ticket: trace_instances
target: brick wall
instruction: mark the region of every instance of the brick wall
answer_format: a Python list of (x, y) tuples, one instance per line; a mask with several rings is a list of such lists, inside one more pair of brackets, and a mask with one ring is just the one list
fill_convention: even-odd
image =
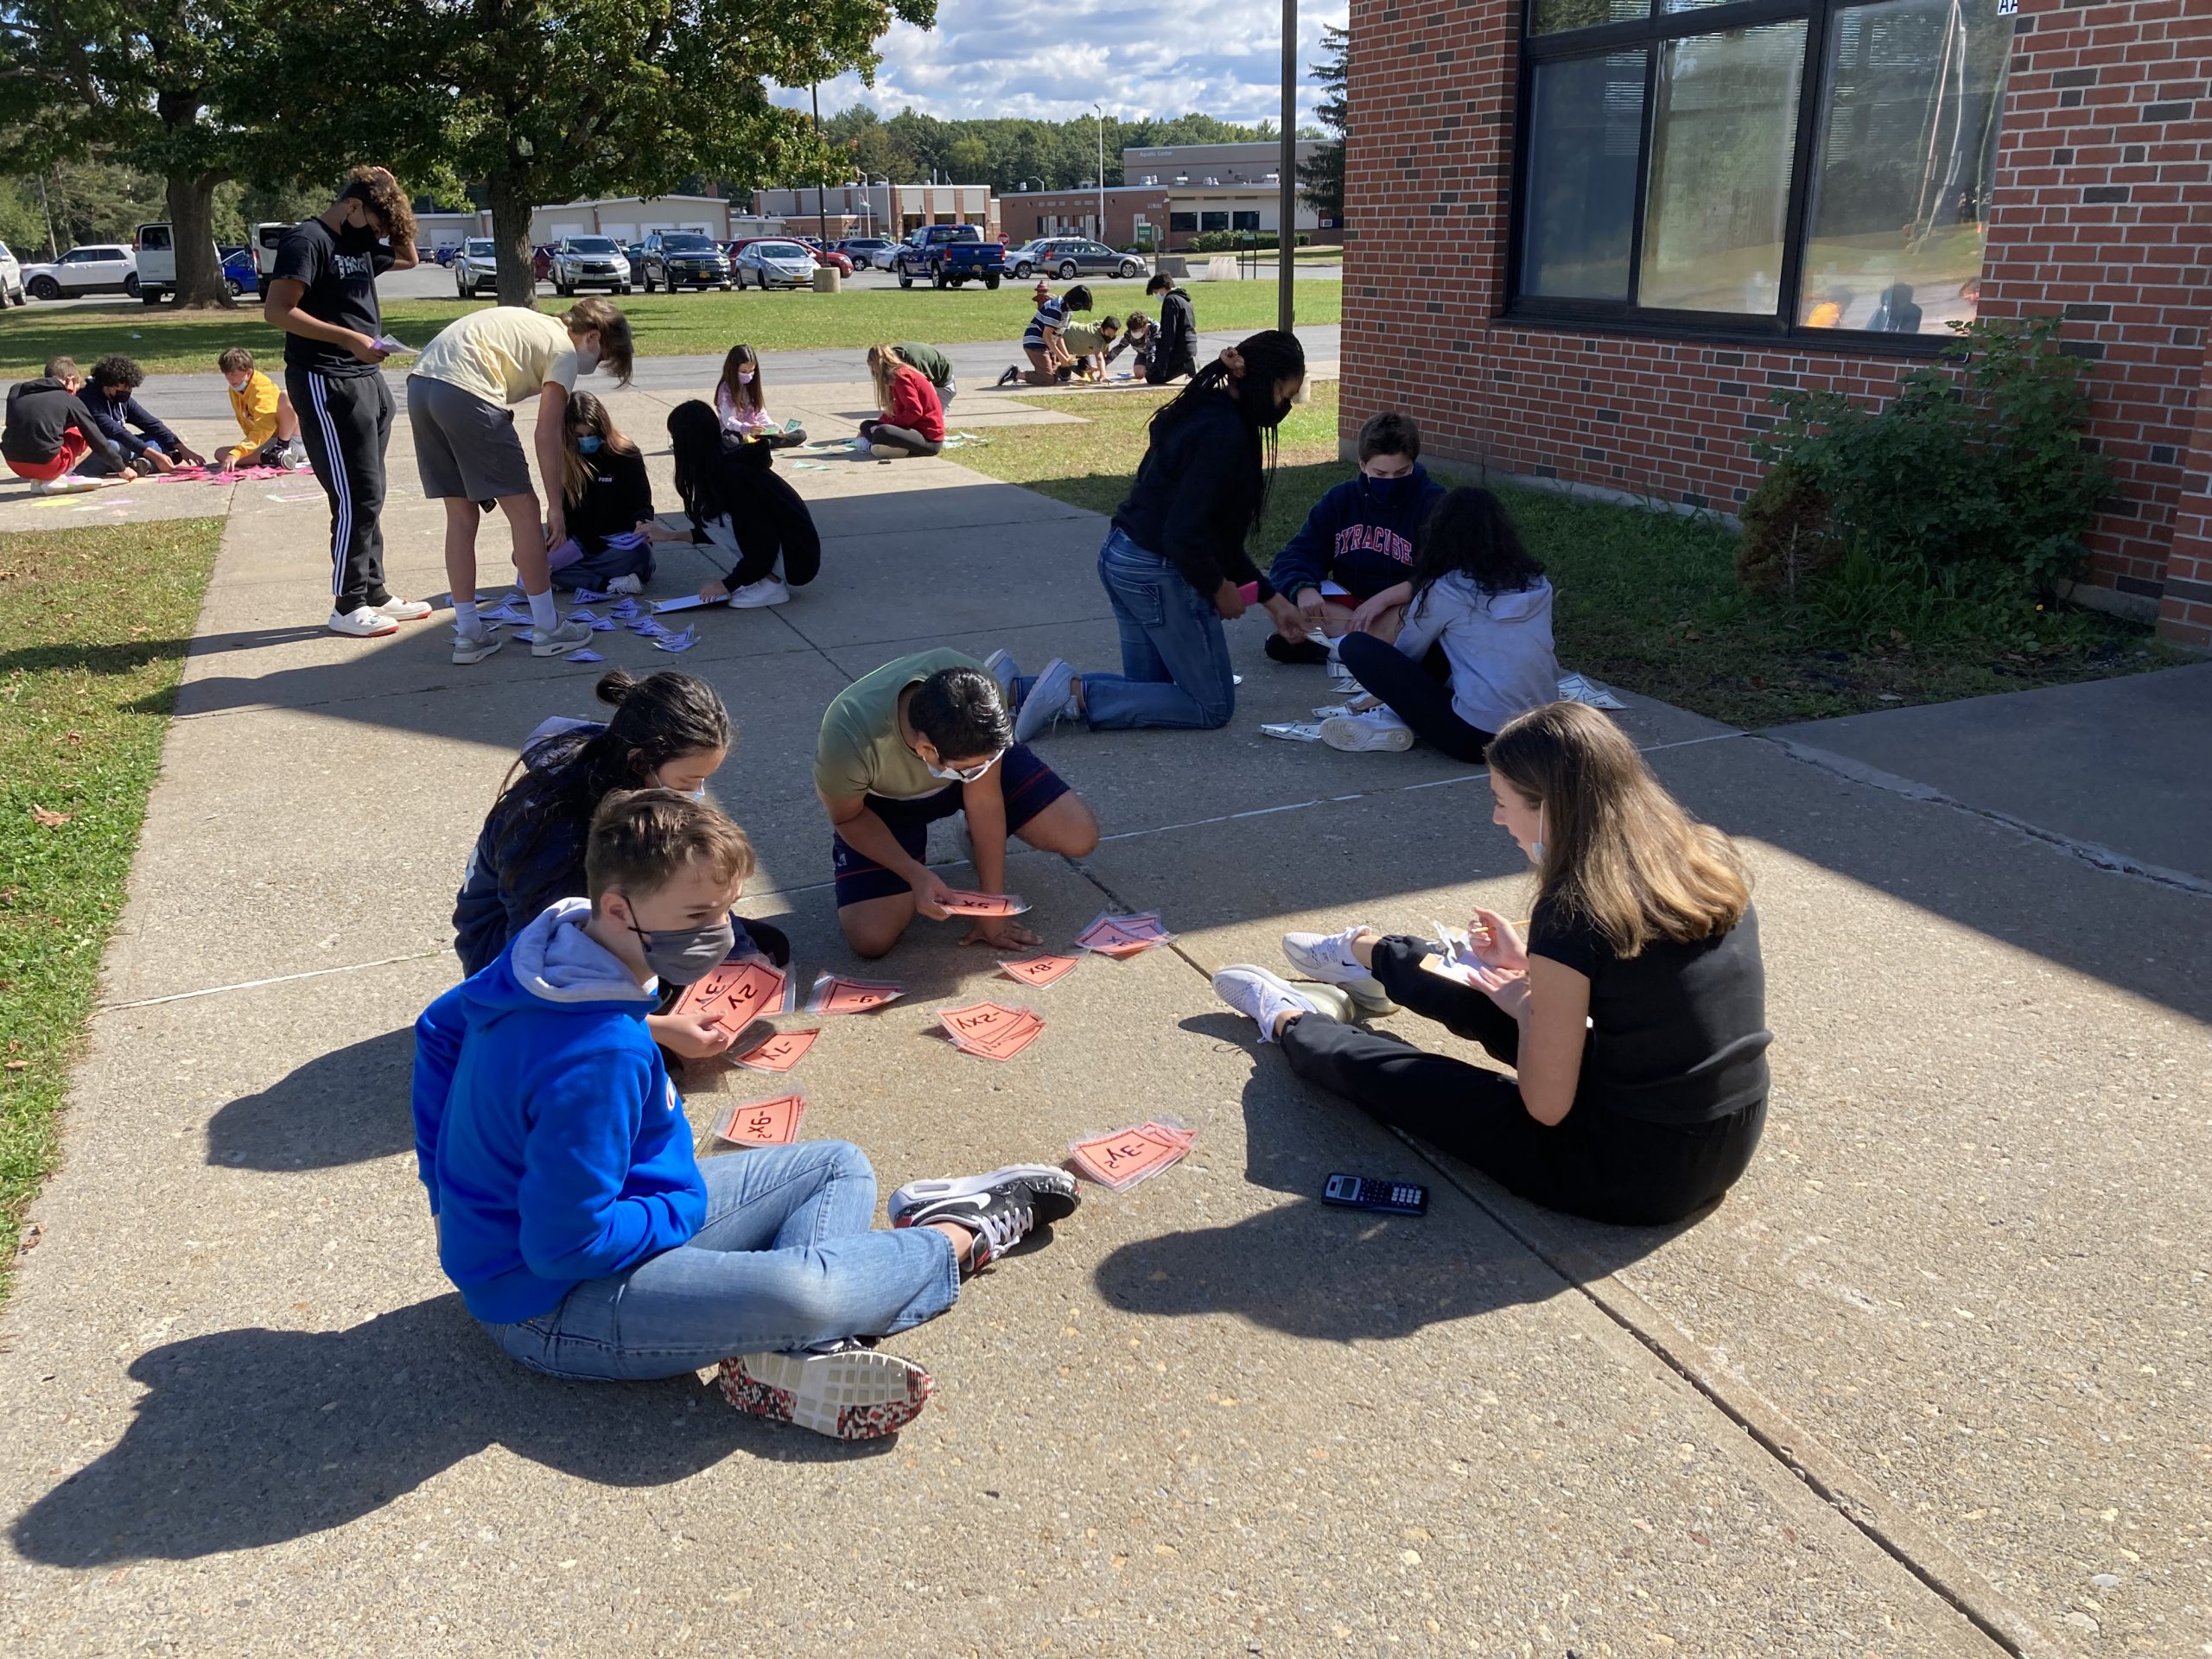
[[(1391, 404), (1414, 411), (1433, 452), (1503, 470), (1732, 512), (1758, 479), (1747, 447), (1776, 386), (1835, 388), (1872, 399), (1886, 395), (1909, 362), (1801, 343), (1757, 348), (1504, 323), (1520, 0), (1352, 0), (1344, 347), (1344, 426)], [(2146, 612), (2160, 604), (2169, 582), (2212, 582), (2207, 530), (2212, 378), (2212, 0), (2021, 1), (1988, 216), (1982, 315), (2067, 312), (2067, 349), (2095, 361), (2096, 439), (2117, 467), (2118, 489), (2094, 533), (2091, 583)], [(2177, 639), (2208, 620), (2200, 598), (2165, 604), (2164, 630)], [(2184, 496), (2183, 466), (2195, 444), (2194, 493)]]

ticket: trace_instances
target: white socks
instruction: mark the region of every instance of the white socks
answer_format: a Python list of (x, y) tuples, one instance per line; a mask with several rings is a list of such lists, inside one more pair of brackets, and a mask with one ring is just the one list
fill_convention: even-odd
[(559, 627), (559, 620), (552, 591), (549, 589), (543, 593), (526, 595), (534, 629), (551, 632)]
[(456, 599), (453, 602), (456, 627), (461, 632), (473, 635), (483, 632), (476, 601), (473, 598), (467, 601)]

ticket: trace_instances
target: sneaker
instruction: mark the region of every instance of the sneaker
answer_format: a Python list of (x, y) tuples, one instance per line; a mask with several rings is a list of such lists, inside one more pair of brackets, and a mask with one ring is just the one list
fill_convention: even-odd
[(894, 1229), (950, 1221), (976, 1234), (968, 1270), (971, 1274), (1002, 1256), (1038, 1225), (1063, 1220), (1078, 1206), (1079, 1196), (1074, 1177), (1064, 1169), (1039, 1165), (1007, 1166), (980, 1176), (915, 1181), (898, 1188), (887, 1201), (887, 1211)]
[(397, 623), (373, 608), (365, 605), (346, 613), (332, 611), (327, 623), (327, 630), (341, 634), (360, 638), (378, 637), (398, 632)]
[(312, 462), (302, 443), (296, 438), (284, 451), (280, 464), (291, 470), (312, 469)]
[(559, 624), (551, 631), (534, 629), (531, 650), (533, 657), (548, 657), (563, 655), (588, 643), (594, 637), (589, 623), (572, 618)]
[(41, 482), (37, 486), (37, 493), (42, 495), (61, 495), (89, 492), (101, 487), (101, 480), (87, 476), (67, 474)]
[(868, 1440), (893, 1434), (918, 1417), (934, 1387), (931, 1374), (911, 1361), (863, 1348), (846, 1348), (836, 1352), (761, 1352), (723, 1359), (718, 1383), (725, 1398), (740, 1412), (802, 1427), (842, 1440)]
[(1362, 1010), (1371, 1014), (1396, 1012), (1397, 1007), (1369, 969), (1361, 966), (1350, 950), (1351, 938), (1362, 930), (1356, 926), (1334, 934), (1290, 932), (1282, 937), (1281, 948), (1288, 964), (1303, 977), (1338, 986), (1347, 992)]
[(385, 600), (374, 602), (371, 607), (398, 622), (426, 620), (432, 613), (432, 607), (425, 601), (404, 600), (388, 596)]
[(1404, 752), (1412, 747), (1415, 737), (1410, 728), (1386, 708), (1376, 708), (1360, 714), (1336, 716), (1320, 722), (1320, 740), (1333, 749), (1348, 752)]
[(996, 387), (1002, 388), (1014, 384), (1020, 379), (1021, 372), (1018, 365), (1010, 365), (1003, 372), (995, 384)]
[(604, 591), (615, 596), (638, 596), (642, 594), (644, 584), (642, 579), (635, 574), (619, 575), (607, 582)]
[(482, 661), (502, 648), (505, 640), (489, 632), (467, 632), (457, 628), (454, 632), (451, 661), (459, 665), (470, 665)]
[(874, 455), (874, 446), (867, 438), (858, 438), (854, 441), (852, 452), (856, 458), (869, 459)]
[(986, 660), (985, 666), (999, 684), (1003, 705), (1012, 708), (1015, 702), (1014, 683), (1022, 676), (1020, 665), (1007, 651), (999, 649), (994, 651)]
[(734, 590), (729, 595), (727, 604), (734, 608), (755, 608), (779, 606), (789, 601), (791, 594), (785, 584), (771, 575)]
[(1235, 964), (1215, 974), (1212, 982), (1216, 992), (1230, 1007), (1257, 1023), (1262, 1041), (1274, 1042), (1274, 1020), (1284, 1011), (1321, 1017), (1347, 1024), (1353, 1022), (1354, 1006), (1350, 996), (1337, 987), (1319, 983), (1294, 984), (1251, 964)]
[(1014, 734), (1016, 742), (1027, 743), (1046, 732), (1059, 720), (1080, 718), (1074, 690), (1075, 672), (1065, 658), (1055, 658), (1046, 664), (1021, 702), (1016, 716)]
[(1292, 642), (1271, 632), (1263, 643), (1263, 653), (1273, 661), (1285, 664), (1317, 665), (1331, 661), (1327, 646), (1310, 639)]

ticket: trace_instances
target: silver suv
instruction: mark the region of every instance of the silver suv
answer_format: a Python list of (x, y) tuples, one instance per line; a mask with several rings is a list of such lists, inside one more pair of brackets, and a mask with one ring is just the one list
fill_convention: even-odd
[(558, 242), (552, 254), (550, 276), (556, 295), (568, 297), (582, 288), (603, 288), (620, 296), (630, 292), (632, 275), (629, 261), (618, 243), (604, 235), (571, 235)]
[(497, 263), (494, 240), (490, 238), (470, 238), (466, 240), (460, 252), (454, 257), (451, 267), (455, 276), (457, 296), (464, 299), (472, 298), (485, 289), (497, 289)]

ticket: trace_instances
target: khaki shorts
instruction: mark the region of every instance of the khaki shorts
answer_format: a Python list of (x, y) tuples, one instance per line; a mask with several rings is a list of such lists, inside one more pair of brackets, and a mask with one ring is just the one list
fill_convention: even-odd
[(452, 384), (412, 374), (407, 381), (408, 411), (422, 486), (425, 496), (486, 501), (535, 493), (527, 459), (517, 433), (512, 410), (498, 406)]

